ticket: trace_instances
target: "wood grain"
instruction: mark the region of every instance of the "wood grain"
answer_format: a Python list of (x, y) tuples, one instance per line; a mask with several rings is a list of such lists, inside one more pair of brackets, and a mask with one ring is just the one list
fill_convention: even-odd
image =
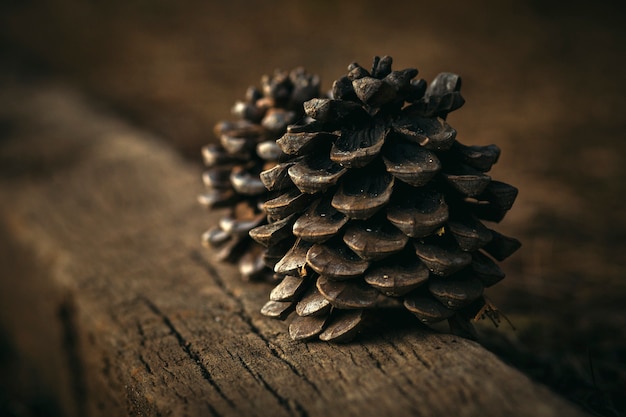
[[(155, 137), (126, 124), (69, 89), (57, 85), (5, 88), (0, 94), (0, 116), (5, 126), (0, 146), (0, 224), (6, 232), (5, 245), (28, 259), (12, 265), (16, 272), (2, 278), (0, 288), (6, 298), (17, 278), (47, 290), (49, 310), (34, 304), (39, 298), (27, 291), (18, 300), (0, 307), (0, 315), (9, 335), (28, 334), (37, 342), (24, 361), (52, 355), (64, 358), (55, 365), (64, 377), (45, 379), (63, 414), (71, 416), (351, 416), (579, 416), (582, 412), (505, 364), (477, 344), (457, 337), (428, 332), (392, 312), (386, 313), (391, 323), (386, 329), (372, 332), (347, 345), (292, 342), (285, 323), (261, 317), (259, 311), (271, 290), (267, 284), (242, 282), (233, 267), (219, 263), (200, 246), (200, 234), (219, 214), (207, 214), (196, 204), (196, 195), (201, 191), (200, 168), (182, 160)], [(21, 318), (34, 309), (40, 308), (39, 327), (51, 329), (40, 333), (34, 325), (26, 329)], [(57, 311), (64, 306), (65, 315), (47, 315), (46, 311)], [(21, 338), (12, 338), (16, 350), (22, 348)], [(61, 336), (49, 336), (58, 325)]]

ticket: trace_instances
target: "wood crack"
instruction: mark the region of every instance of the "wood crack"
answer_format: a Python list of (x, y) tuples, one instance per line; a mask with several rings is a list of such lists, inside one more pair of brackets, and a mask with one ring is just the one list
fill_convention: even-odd
[(139, 361), (141, 362), (145, 369), (148, 374), (153, 375), (155, 375), (154, 374), (150, 366), (142, 354), (139, 354)]
[(247, 372), (257, 381), (274, 397), (275, 397), (281, 407), (285, 409), (289, 415), (297, 415), (300, 417), (307, 417), (308, 413), (304, 409), (297, 401), (290, 401), (286, 398), (278, 393), (278, 391), (262, 377), (262, 375), (252, 370), (241, 356), (237, 356), (237, 359)]
[(238, 307), (238, 311), (234, 312), (249, 326), (251, 332), (260, 338), (269, 349), (272, 355), (283, 363), (297, 376), (305, 383), (310, 386), (313, 391), (321, 395), (321, 393), (316, 385), (303, 374), (293, 363), (286, 359), (284, 355), (279, 352), (274, 345), (261, 331), (252, 321), (251, 317), (245, 312), (244, 306), (240, 298), (235, 295), (225, 284), (220, 276), (217, 272), (202, 256), (197, 250), (192, 250), (190, 256), (192, 260), (203, 267), (211, 276), (214, 280), (216, 284), (231, 300), (235, 302)]
[(236, 408), (234, 402), (228, 397), (224, 393), (219, 385), (214, 380), (210, 372), (203, 363), (199, 354), (191, 349), (191, 345), (176, 328), (168, 317), (150, 300), (144, 297), (139, 297), (140, 300), (144, 302), (149, 309), (162, 320), (164, 324), (171, 332), (178, 342), (180, 346), (188, 357), (197, 365), (204, 380), (206, 380), (220, 397), (232, 408)]
[(422, 353), (418, 352), (412, 344), (411, 346), (411, 350), (414, 356), (425, 368), (429, 370), (434, 370), (432, 369), (433, 367), (431, 363), (430, 363), (422, 357)]

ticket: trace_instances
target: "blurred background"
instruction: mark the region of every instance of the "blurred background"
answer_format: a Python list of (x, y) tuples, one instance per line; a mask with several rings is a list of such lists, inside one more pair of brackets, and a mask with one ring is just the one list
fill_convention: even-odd
[(514, 324), (515, 330), (505, 324), (495, 331), (483, 325), (484, 344), (507, 362), (598, 416), (620, 416), (626, 407), (626, 216), (624, 208), (626, 187), (626, 28), (621, 1), (488, 0), (433, 2), (419, 1), (293, 1), (107, 0), (1, 0), (0, 5), (0, 84), (49, 79), (75, 86), (132, 124), (157, 133), (200, 169), (200, 146), (217, 140), (211, 130), (217, 121), (230, 118), (232, 103), (243, 98), (248, 85), (259, 85), (261, 75), (300, 66), (320, 75), (325, 89), (346, 72), (347, 64), (356, 61), (368, 68), (374, 55), (392, 55), (395, 69), (417, 67), (428, 82), (441, 70), (461, 74), (466, 105), (449, 116), (448, 122), (458, 131), (461, 143), (482, 145), (496, 143), (503, 153), (491, 176), (521, 189), (516, 205), (496, 230), (521, 239), (524, 247), (502, 266), (508, 277), (486, 293)]

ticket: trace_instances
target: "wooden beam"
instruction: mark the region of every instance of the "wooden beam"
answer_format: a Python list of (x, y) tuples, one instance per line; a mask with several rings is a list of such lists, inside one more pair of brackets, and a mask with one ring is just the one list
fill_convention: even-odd
[(183, 160), (152, 135), (132, 127), (68, 89), (59, 86), (37, 85), (4, 89), (0, 94), (1, 129), (0, 156), (0, 226), (4, 231), (2, 264), (0, 323), (14, 351), (23, 359), (15, 367), (33, 366), (41, 387), (48, 389), (62, 414), (70, 416), (140, 415), (145, 416), (447, 416), (583, 416), (575, 407), (505, 364), (476, 343), (449, 335), (434, 334), (404, 320), (345, 345), (291, 342), (284, 323), (262, 317), (259, 313), (270, 289), (266, 284), (243, 282), (232, 266), (218, 263), (199, 243), (202, 230), (215, 222), (217, 214), (206, 214), (195, 201), (201, 191), (200, 168)]

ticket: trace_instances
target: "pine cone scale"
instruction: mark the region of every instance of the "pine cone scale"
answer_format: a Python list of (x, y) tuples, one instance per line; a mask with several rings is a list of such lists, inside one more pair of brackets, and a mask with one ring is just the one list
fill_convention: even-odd
[(418, 317), (420, 321), (426, 324), (432, 324), (451, 318), (455, 314), (454, 310), (448, 309), (438, 301), (426, 295), (416, 294), (410, 294), (404, 298), (404, 305), (406, 309)]
[(287, 275), (283, 279), (271, 292), (269, 297), (271, 301), (292, 301), (303, 291), (307, 288), (306, 281), (303, 277)]
[(317, 243), (322, 243), (334, 236), (348, 223), (349, 218), (331, 206), (329, 199), (321, 199), (313, 203), (309, 209), (301, 216), (296, 220), (293, 226), (293, 234), (298, 237), (310, 242)]
[(383, 160), (388, 172), (398, 179), (415, 187), (421, 187), (429, 183), (432, 178), (441, 170), (441, 164), (434, 153), (416, 144), (400, 142), (387, 147), (388, 151), (383, 153)]
[(262, 226), (254, 228), (249, 231), (250, 236), (257, 242), (266, 247), (273, 246), (290, 237), (292, 227), (296, 219), (297, 214), (293, 214), (285, 218)]
[(318, 290), (316, 285), (313, 285), (296, 305), (296, 312), (298, 316), (306, 317), (307, 316), (326, 316), (329, 312), (331, 308), (331, 305), (328, 299), (323, 296)]
[(369, 218), (388, 203), (393, 192), (394, 180), (392, 176), (388, 174), (370, 174), (365, 171), (354, 170), (344, 175), (337, 191), (334, 195), (331, 202), (332, 206), (349, 217), (355, 219), (364, 220)]
[(205, 187), (216, 189), (228, 189), (231, 187), (230, 180), (230, 176), (231, 168), (216, 168), (205, 171), (202, 175), (202, 180)]
[(450, 220), (448, 223), (448, 228), (455, 239), (461, 250), (468, 252), (476, 251), (486, 245), (492, 238), (491, 231), (479, 221), (471, 217), (468, 217), (462, 220)]
[(291, 338), (296, 341), (304, 341), (312, 339), (318, 336), (325, 328), (330, 316), (327, 315), (323, 316), (296, 316), (289, 326), (289, 333)]
[(459, 161), (474, 168), (475, 169), (484, 172), (489, 171), (499, 158), (501, 150), (496, 145), (480, 146), (467, 146), (455, 141), (451, 149), (456, 154)]
[(453, 277), (439, 278), (431, 280), (428, 287), (429, 291), (443, 304), (448, 308), (455, 310), (460, 309), (470, 304), (481, 296), (484, 288), (481, 282), (476, 278), (469, 276), (463, 276), (459, 277)]
[(360, 258), (349, 249), (343, 242), (337, 240), (332, 242), (328, 242), (324, 244), (314, 244), (308, 251), (306, 255), (306, 264), (317, 273), (331, 278), (337, 280), (343, 280), (361, 276), (369, 266), (369, 262)]
[(418, 238), (429, 236), (435, 231), (439, 229), (448, 221), (449, 213), (448, 207), (442, 195), (436, 192), (420, 191), (409, 194), (399, 192), (397, 197), (392, 199), (391, 203), (387, 208), (387, 218), (393, 225), (399, 229), (409, 237)]
[(500, 268), (491, 258), (479, 251), (472, 254), (473, 259), (472, 261), (471, 268), (476, 277), (480, 279), (484, 287), (490, 287), (500, 281), (505, 277), (505, 273)]
[(373, 260), (384, 259), (390, 255), (401, 251), (406, 245), (409, 239), (405, 234), (385, 221), (383, 222), (379, 221), (372, 224), (365, 222), (353, 222), (346, 230), (343, 236), (344, 243), (363, 260)]
[(289, 175), (288, 169), (298, 162), (296, 161), (287, 162), (278, 164), (271, 168), (261, 172), (260, 179), (268, 191), (280, 191), (289, 188), (293, 183)]
[(235, 167), (231, 172), (229, 178), (232, 187), (240, 194), (252, 196), (256, 196), (264, 194), (266, 190), (264, 183), (260, 180), (259, 176), (251, 173), (243, 167)]
[(288, 169), (288, 173), (292, 181), (302, 193), (312, 194), (324, 191), (337, 183), (340, 177), (348, 170), (320, 155), (312, 156), (296, 163)]
[(339, 343), (344, 343), (353, 339), (357, 334), (364, 318), (362, 310), (355, 310), (351, 311), (341, 311), (333, 317), (331, 322), (319, 336), (320, 340), (325, 341), (331, 341)]
[(414, 242), (415, 252), (420, 259), (434, 274), (442, 276), (448, 276), (458, 271), (471, 264), (472, 258), (470, 254), (459, 249), (436, 245)]
[(490, 229), (492, 236), (491, 241), (482, 248), (497, 260), (502, 261), (510, 256), (520, 248), (521, 244), (518, 240), (510, 237), (505, 236), (495, 231)]
[(456, 130), (454, 129), (444, 121), (440, 119), (434, 119), (417, 116), (413, 116), (411, 113), (412, 108), (408, 107), (405, 111), (406, 114), (393, 122), (393, 130), (409, 141), (420, 145), (429, 150), (440, 151), (449, 149), (455, 141), (456, 134)]
[(275, 198), (267, 201), (263, 204), (263, 208), (268, 215), (276, 219), (281, 219), (298, 212), (307, 207), (312, 199), (310, 195), (301, 192), (297, 189), (292, 189), (283, 194), (282, 194)]
[(265, 315), (265, 316), (278, 319), (283, 320), (289, 316), (294, 307), (294, 303), (289, 301), (269, 301), (261, 308), (261, 314)]
[(380, 295), (378, 291), (361, 281), (336, 281), (324, 276), (320, 276), (317, 281), (317, 288), (324, 297), (335, 307), (339, 309), (360, 309), (373, 306), (377, 301)]
[(378, 290), (385, 295), (392, 297), (399, 297), (408, 293), (426, 283), (430, 275), (428, 268), (422, 263), (418, 261), (408, 265), (396, 264), (380, 266), (367, 271), (364, 277), (365, 282)]
[(478, 171), (475, 171), (468, 167), (458, 170), (462, 172), (444, 172), (442, 174), (446, 181), (451, 185), (459, 192), (465, 196), (470, 197), (476, 197), (482, 194), (491, 181), (491, 177)]
[(291, 249), (285, 255), (274, 267), (274, 272), (285, 275), (299, 275), (301, 271), (307, 263), (307, 254), (309, 250), (314, 244), (298, 239)]
[(378, 156), (384, 144), (389, 131), (385, 126), (379, 125), (357, 130), (350, 130), (342, 131), (341, 134), (334, 143), (330, 152), (330, 159), (342, 166), (348, 168), (361, 168), (366, 166)]
[(490, 202), (497, 206), (499, 209), (507, 211), (510, 210), (518, 194), (518, 189), (508, 184), (498, 181), (492, 180), (481, 194), (476, 198), (479, 200), (485, 200)]
[[(323, 147), (330, 145), (337, 136), (331, 133), (323, 132), (291, 132), (288, 127), (288, 132), (279, 139), (276, 142), (284, 153), (288, 155), (300, 156)], [(291, 130), (294, 128), (292, 125)]]

